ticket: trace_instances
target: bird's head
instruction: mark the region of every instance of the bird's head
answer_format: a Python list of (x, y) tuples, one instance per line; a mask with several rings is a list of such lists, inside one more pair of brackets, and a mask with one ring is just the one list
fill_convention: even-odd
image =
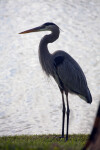
[(19, 34), (23, 34), (33, 32), (48, 31), (51, 31), (55, 28), (59, 28), (56, 24), (49, 22), (46, 23), (38, 27), (33, 28), (19, 33)]

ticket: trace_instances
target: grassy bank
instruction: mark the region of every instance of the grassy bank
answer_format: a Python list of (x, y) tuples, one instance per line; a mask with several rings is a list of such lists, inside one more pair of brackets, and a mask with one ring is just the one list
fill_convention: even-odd
[(66, 139), (61, 139), (60, 140), (59, 135), (35, 135), (29, 136), (23, 135), (21, 136), (8, 136), (0, 137), (0, 150), (81, 150), (81, 149), (84, 145), (88, 137), (88, 135), (69, 135), (69, 139), (66, 143), (65, 140)]

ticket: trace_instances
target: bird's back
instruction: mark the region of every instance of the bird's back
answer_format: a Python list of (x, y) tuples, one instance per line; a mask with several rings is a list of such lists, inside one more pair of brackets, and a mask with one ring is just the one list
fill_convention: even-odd
[[(54, 65), (56, 69), (56, 71), (54, 77), (57, 83), (58, 83), (58, 86), (62, 86), (60, 85), (59, 84), (62, 83), (64, 90), (68, 90), (69, 92), (77, 94), (87, 101), (89, 103), (93, 102), (92, 101), (92, 98), (88, 87), (87, 84), (86, 78), (81, 68), (77, 62), (67, 53), (63, 51), (58, 51), (54, 52), (52, 56), (53, 56)], [(61, 80), (60, 82), (57, 80)]]

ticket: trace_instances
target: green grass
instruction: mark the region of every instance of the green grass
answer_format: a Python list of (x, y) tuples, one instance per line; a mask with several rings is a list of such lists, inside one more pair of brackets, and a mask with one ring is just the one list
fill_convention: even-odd
[(0, 137), (0, 150), (81, 150), (81, 149), (84, 145), (88, 137), (88, 135), (83, 135), (84, 134), (80, 135), (69, 135), (69, 139), (66, 143), (65, 140), (66, 139), (61, 139), (60, 140), (59, 135), (34, 135), (30, 136), (26, 135), (18, 136), (6, 136)]

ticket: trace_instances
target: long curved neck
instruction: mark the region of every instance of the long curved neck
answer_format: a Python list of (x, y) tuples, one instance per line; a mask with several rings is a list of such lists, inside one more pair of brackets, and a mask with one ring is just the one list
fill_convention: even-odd
[(52, 56), (49, 51), (47, 46), (49, 42), (50, 43), (51, 43), (58, 39), (59, 35), (60, 32), (58, 27), (54, 27), (53, 29), (52, 27), (51, 34), (47, 35), (44, 36), (41, 40), (39, 46), (39, 57), (40, 63), (42, 67), (42, 68), (46, 73), (47, 75), (51, 74), (51, 67), (53, 66), (51, 66), (53, 62), (52, 61), (52, 57), (50, 56)]

